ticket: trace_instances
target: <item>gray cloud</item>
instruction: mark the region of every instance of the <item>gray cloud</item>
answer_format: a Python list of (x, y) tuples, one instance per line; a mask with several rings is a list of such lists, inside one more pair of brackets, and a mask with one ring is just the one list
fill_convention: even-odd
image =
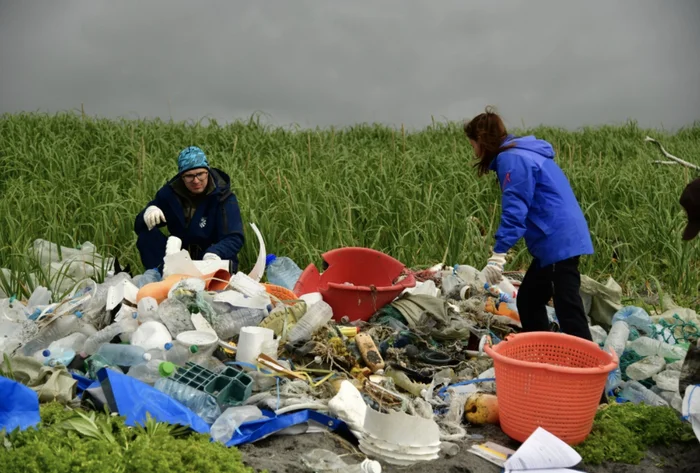
[(118, 1), (1, 1), (0, 6), (0, 113), (27, 110), (56, 111), (77, 108), (83, 103), (87, 113), (103, 116), (159, 117), (181, 120), (208, 116), (227, 121), (261, 111), (270, 115), (273, 123), (309, 126), (347, 125), (359, 122), (379, 122), (420, 128), (435, 119), (463, 119), (479, 112), (488, 104), (495, 104), (512, 125), (551, 125), (573, 127), (637, 119), (642, 126), (676, 128), (700, 119), (700, 2), (693, 0), (544, 1), (357, 1), (184, 1), (180, 0)]

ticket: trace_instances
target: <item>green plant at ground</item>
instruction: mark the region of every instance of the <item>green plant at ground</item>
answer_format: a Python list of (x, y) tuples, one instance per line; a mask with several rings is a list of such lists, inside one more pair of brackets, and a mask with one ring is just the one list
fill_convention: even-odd
[(660, 444), (667, 445), (677, 442), (690, 442), (697, 441), (690, 425), (681, 421), (676, 411), (669, 407), (655, 407), (642, 404), (625, 403), (619, 404), (614, 403), (597, 413), (592, 430), (586, 441), (579, 445), (574, 447), (582, 457), (585, 464), (596, 465), (605, 462), (613, 462), (629, 464), (638, 464), (643, 459), (648, 448)]
[(0, 436), (0, 464), (4, 473), (70, 473), (77, 471), (88, 473), (104, 473), (108, 472), (133, 473), (149, 471), (164, 471), (179, 473), (194, 471), (204, 471), (216, 473), (250, 473), (254, 471), (242, 463), (240, 452), (235, 448), (228, 448), (218, 443), (211, 442), (209, 436), (191, 433), (183, 427), (160, 423), (149, 417), (143, 426), (132, 428), (124, 426), (124, 418), (107, 414), (66, 409), (56, 402), (40, 406), (42, 423), (38, 429), (29, 429), (22, 432), (17, 431)]
[[(12, 293), (27, 292), (28, 274), (38, 269), (25, 256), (32, 241), (39, 237), (72, 247), (89, 240), (103, 253), (117, 256), (122, 263), (140, 267), (133, 230), (134, 218), (175, 171), (177, 153), (188, 144), (203, 147), (213, 165), (229, 173), (242, 210), (247, 240), (241, 256), (241, 267), (248, 270), (255, 261), (257, 242), (247, 223), (255, 222), (265, 237), (267, 251), (291, 256), (302, 267), (311, 262), (320, 264), (320, 253), (341, 246), (367, 246), (390, 254), (411, 267), (440, 263), (481, 265), (488, 255), (499, 220), (500, 194), (494, 177), (478, 179), (471, 165), (473, 154), (458, 123), (437, 123), (414, 133), (377, 125), (360, 125), (342, 129), (288, 129), (267, 127), (254, 119), (227, 124), (177, 123), (154, 120), (106, 120), (71, 114), (48, 115), (25, 113), (0, 116), (0, 214), (0, 262), (14, 272)], [(660, 156), (657, 147), (643, 141), (647, 134), (660, 140), (671, 153), (691, 161), (700, 160), (700, 125), (671, 133), (641, 129), (633, 123), (569, 131), (545, 126), (516, 133), (532, 133), (553, 143), (559, 163), (568, 176), (590, 224), (596, 255), (583, 259), (582, 271), (601, 280), (609, 275), (633, 290), (643, 287), (655, 275), (672, 295), (697, 294), (700, 281), (700, 246), (681, 242), (684, 214), (677, 201), (684, 186), (694, 175), (685, 167), (652, 165)], [(530, 259), (522, 243), (515, 248), (509, 269), (525, 268)]]

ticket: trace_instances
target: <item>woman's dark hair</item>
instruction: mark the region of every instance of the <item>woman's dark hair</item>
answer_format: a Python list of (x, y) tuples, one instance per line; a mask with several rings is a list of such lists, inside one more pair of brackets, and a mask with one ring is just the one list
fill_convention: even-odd
[(481, 156), (477, 156), (478, 161), (474, 164), (478, 171), (479, 175), (487, 174), (491, 163), (499, 153), (514, 146), (512, 143), (505, 146), (501, 146), (507, 135), (507, 131), (503, 122), (499, 115), (490, 106), (485, 108), (485, 112), (478, 115), (464, 125), (464, 131), (468, 138), (476, 142), (478, 146)]

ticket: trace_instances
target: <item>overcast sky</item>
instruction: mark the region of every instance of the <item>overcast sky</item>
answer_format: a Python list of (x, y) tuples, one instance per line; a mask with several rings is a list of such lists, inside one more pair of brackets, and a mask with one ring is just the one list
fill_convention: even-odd
[(270, 123), (321, 126), (374, 122), (422, 127), (435, 120), (461, 120), (480, 112), (486, 104), (495, 104), (511, 126), (546, 124), (571, 128), (636, 119), (643, 126), (674, 129), (700, 119), (700, 0), (421, 0), (248, 0), (193, 1), (175, 0), (0, 0), (0, 113), (38, 110), (52, 112), (84, 107), (87, 114), (112, 117), (160, 117), (181, 120), (209, 116), (228, 121), (264, 111)]

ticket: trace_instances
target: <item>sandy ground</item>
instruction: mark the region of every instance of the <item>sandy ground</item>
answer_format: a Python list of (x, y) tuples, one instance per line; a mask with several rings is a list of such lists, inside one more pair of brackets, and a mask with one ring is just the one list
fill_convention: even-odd
[[(365, 458), (357, 446), (336, 435), (328, 433), (317, 433), (289, 436), (275, 436), (252, 444), (239, 447), (245, 462), (259, 471), (267, 470), (271, 473), (296, 473), (308, 471), (300, 460), (300, 454), (315, 448), (321, 448), (333, 451), (342, 456), (346, 463), (357, 463)], [(700, 443), (686, 444), (655, 448), (649, 451), (646, 458), (638, 465), (626, 465), (613, 463), (596, 466), (579, 465), (574, 469), (591, 473), (661, 473), (665, 472), (686, 473), (700, 473)], [(397, 467), (383, 464), (383, 473), (471, 473), (500, 473), (500, 468), (468, 452), (467, 449), (474, 441), (467, 441), (460, 444), (462, 448), (458, 454), (452, 457), (443, 457), (427, 464), (419, 464), (409, 467)], [(511, 440), (496, 427), (489, 426), (482, 428), (469, 428), (469, 434), (482, 434), (489, 440), (516, 450), (519, 444)]]

